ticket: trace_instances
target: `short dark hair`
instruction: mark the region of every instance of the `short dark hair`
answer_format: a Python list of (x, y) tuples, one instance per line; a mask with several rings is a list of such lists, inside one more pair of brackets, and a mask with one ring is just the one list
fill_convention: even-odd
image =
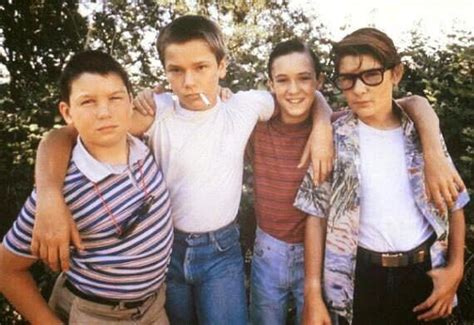
[(269, 79), (272, 80), (272, 66), (275, 60), (279, 57), (287, 55), (293, 53), (307, 53), (311, 57), (313, 64), (313, 68), (318, 79), (321, 72), (321, 65), (319, 60), (314, 51), (309, 48), (306, 44), (296, 38), (291, 40), (285, 41), (277, 44), (274, 48), (270, 54), (267, 66), (267, 71)]
[(384, 68), (392, 68), (401, 62), (401, 58), (391, 38), (381, 31), (374, 28), (361, 28), (344, 37), (341, 41), (334, 44), (331, 53), (332, 60), (333, 60), (336, 73), (338, 74), (341, 58), (348, 55), (354, 56), (369, 55), (381, 63)]
[(119, 76), (122, 80), (127, 89), (128, 93), (132, 95), (132, 87), (127, 74), (123, 67), (109, 54), (95, 50), (88, 50), (76, 54), (69, 60), (62, 72), (59, 80), (60, 100), (69, 103), (72, 83), (83, 74), (86, 73), (105, 75), (113, 73)]
[(183, 43), (193, 40), (199, 39), (207, 42), (215, 56), (219, 64), (226, 54), (224, 37), (218, 25), (209, 19), (205, 17), (197, 15), (185, 15), (174, 20), (163, 28), (159, 34), (157, 41), (157, 48), (159, 55), (159, 59), (165, 67), (165, 58), (164, 53), (166, 49), (170, 44)]

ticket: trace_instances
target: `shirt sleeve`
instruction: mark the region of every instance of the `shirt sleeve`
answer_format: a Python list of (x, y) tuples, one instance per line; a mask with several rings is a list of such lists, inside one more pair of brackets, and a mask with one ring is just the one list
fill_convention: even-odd
[(330, 195), (331, 185), (329, 181), (327, 181), (322, 184), (318, 186), (314, 186), (312, 175), (312, 167), (310, 166), (307, 171), (302, 183), (299, 188), (295, 199), (294, 206), (300, 210), (308, 214), (308, 215), (323, 218), (327, 218), (329, 210), (329, 201)]
[(268, 121), (272, 116), (274, 112), (275, 108), (275, 103), (272, 95), (267, 91), (252, 90), (248, 91), (244, 91), (236, 93), (235, 95), (239, 100), (240, 105), (238, 106), (243, 106), (244, 109), (249, 110), (253, 112), (257, 115), (259, 121)]
[(167, 117), (168, 115), (173, 113), (174, 105), (174, 101), (171, 93), (162, 93), (160, 94), (154, 94), (154, 99), (156, 111), (155, 112), (155, 118), (153, 122), (149, 128), (145, 133), (145, 138), (149, 138), (153, 136), (155, 129), (157, 121), (161, 120)]
[[(449, 210), (452, 212), (463, 208), (467, 205), (470, 200), (470, 199), (469, 195), (466, 189), (463, 189), (465, 190), (460, 193), (459, 193), (456, 201), (452, 208)], [(440, 141), (445, 155), (453, 167), (454, 169), (455, 167), (454, 163), (447, 149), (447, 147), (444, 138), (442, 134), (440, 134)]]
[(32, 237), (36, 206), (36, 193), (34, 190), (25, 203), (13, 225), (3, 239), (3, 243), (4, 247), (14, 254), (17, 255), (30, 258), (37, 258), (32, 255), (31, 248)]

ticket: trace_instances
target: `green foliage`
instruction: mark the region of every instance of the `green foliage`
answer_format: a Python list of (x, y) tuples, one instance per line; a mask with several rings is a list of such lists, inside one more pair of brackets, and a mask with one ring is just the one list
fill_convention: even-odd
[[(112, 0), (102, 2), (102, 8), (86, 17), (79, 15), (78, 1), (72, 0), (63, 1), (55, 0), (42, 1), (24, 0), (20, 1), (5, 1), (0, 4), (0, 67), (0, 78), (9, 78), (9, 82), (0, 84), (0, 163), (0, 200), (3, 204), (0, 236), (6, 232), (31, 189), (33, 182), (33, 166), (36, 147), (43, 133), (60, 122), (56, 108), (58, 95), (56, 84), (61, 68), (70, 55), (86, 48), (101, 49), (114, 55), (128, 70), (136, 89), (166, 83), (154, 43), (159, 30), (173, 19), (183, 14), (192, 13), (208, 15), (222, 27), (228, 43), (228, 74), (223, 84), (235, 90), (266, 87), (266, 59), (275, 43), (295, 37), (305, 40), (319, 56), (327, 76), (332, 73), (328, 54), (331, 43), (326, 29), (320, 23), (317, 17), (309, 17), (301, 10), (289, 8), (287, 0), (273, 1), (196, 1), (194, 5), (187, 1), (172, 1), (156, 0), (134, 1)], [(472, 196), (474, 173), (473, 72), (474, 53), (472, 32), (456, 31), (452, 36), (448, 45), (427, 47), (424, 39), (414, 31), (411, 44), (404, 52), (406, 71), (404, 82), (400, 86), (400, 94), (411, 93), (426, 96), (438, 113), (448, 148)], [(251, 169), (246, 167), (243, 197), (239, 214), (248, 269), (255, 224), (252, 204)], [(474, 287), (472, 270), (468, 269), (460, 300), (464, 305), (464, 317), (473, 320), (472, 307)], [(0, 323), (21, 324), (21, 321), (0, 295)], [(342, 105), (343, 101), (330, 82), (326, 82), (323, 92), (335, 107)], [(51, 284), (51, 274), (40, 267), (35, 267), (34, 272), (42, 289)], [(467, 253), (474, 251), (473, 207), (468, 207), (467, 214), (471, 229)], [(471, 265), (473, 255), (468, 255)]]

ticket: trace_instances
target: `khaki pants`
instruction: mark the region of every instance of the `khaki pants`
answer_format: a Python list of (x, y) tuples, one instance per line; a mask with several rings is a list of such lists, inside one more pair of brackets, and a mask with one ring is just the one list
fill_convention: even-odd
[(64, 285), (66, 278), (65, 274), (61, 274), (56, 281), (49, 303), (50, 308), (55, 312), (62, 321), (68, 324), (119, 324), (130, 325), (132, 324), (143, 325), (147, 324), (170, 325), (164, 308), (165, 298), (165, 286), (163, 285), (157, 293), (151, 297), (141, 306), (137, 308), (124, 309), (119, 306), (110, 306), (96, 303), (85, 300), (76, 296), (67, 289)]

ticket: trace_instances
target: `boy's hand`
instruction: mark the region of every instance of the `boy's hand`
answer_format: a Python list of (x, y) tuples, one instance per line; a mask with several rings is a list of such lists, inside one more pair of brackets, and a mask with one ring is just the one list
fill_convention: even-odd
[(69, 209), (66, 205), (62, 196), (52, 195), (47, 195), (43, 198), (38, 193), (36, 214), (31, 247), (33, 255), (38, 257), (54, 271), (62, 270), (66, 272), (69, 268), (70, 241), (77, 249), (82, 250), (83, 248), (79, 233), (70, 213)]
[(435, 206), (437, 207), (441, 214), (445, 215), (447, 212), (447, 208), (452, 208), (458, 196), (458, 193), (464, 190), (465, 186), (459, 174), (449, 162), (443, 153), (437, 154), (424, 154), (425, 167), (424, 167), (426, 187), (426, 194), (429, 200), (434, 202)]
[(321, 298), (310, 301), (305, 300), (303, 309), (302, 322), (305, 325), (331, 325), (331, 320), (329, 314), (324, 302)]
[(332, 127), (331, 125), (322, 124), (314, 127), (307, 142), (302, 156), (299, 163), (298, 168), (304, 167), (308, 160), (309, 156), (311, 156), (312, 167), (313, 171), (313, 181), (316, 186), (323, 183), (327, 178), (333, 169), (334, 151)]
[(442, 268), (433, 269), (427, 273), (432, 279), (433, 283), (433, 290), (431, 295), (422, 303), (416, 306), (413, 310), (415, 312), (424, 312), (416, 318), (419, 320), (430, 321), (441, 317), (444, 318), (450, 315), (453, 307), (452, 305), (455, 294), (463, 275), (463, 269), (462, 265), (459, 267), (453, 267), (449, 266)]
[(230, 99), (233, 95), (233, 93), (230, 88), (223, 87), (219, 87), (219, 96), (221, 100), (225, 102), (226, 101)]
[(154, 116), (156, 110), (156, 106), (154, 100), (154, 94), (159, 94), (164, 92), (165, 90), (164, 88), (158, 85), (151, 89), (145, 89), (139, 92), (132, 102), (136, 110), (140, 112), (143, 115), (149, 115)]

